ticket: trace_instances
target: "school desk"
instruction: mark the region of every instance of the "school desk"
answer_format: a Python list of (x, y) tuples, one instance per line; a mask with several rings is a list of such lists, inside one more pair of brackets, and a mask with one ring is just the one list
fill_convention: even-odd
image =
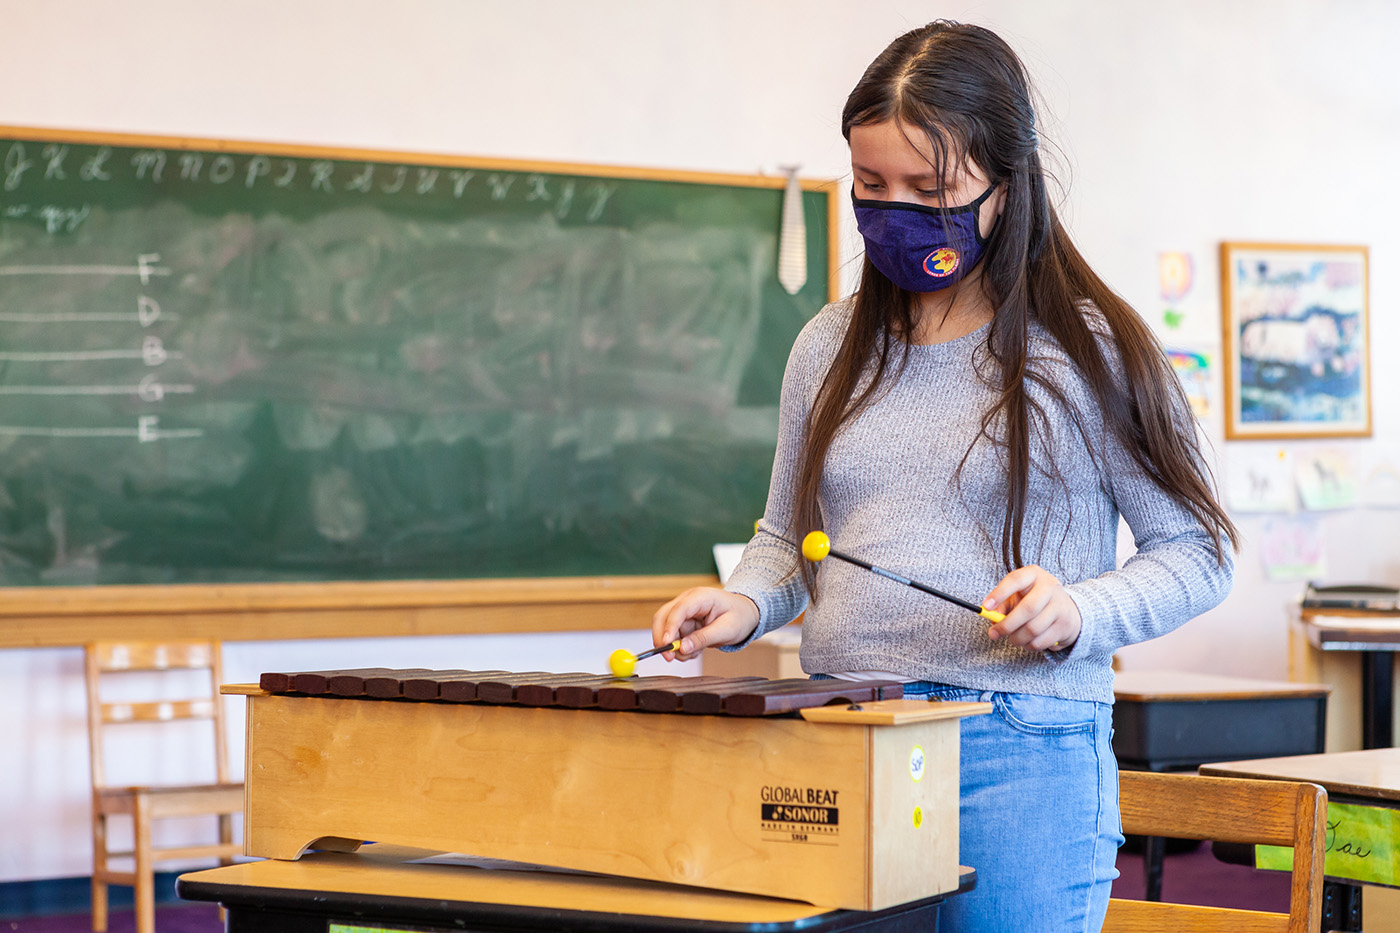
[(1396, 651), (1400, 651), (1400, 611), (1390, 611), (1332, 608), (1303, 608), (1300, 613), (1301, 633), (1311, 647), (1321, 652), (1354, 652), (1360, 657), (1361, 744), (1363, 749), (1388, 747), (1393, 744), (1394, 692), (1395, 687), (1394, 668)]
[[(1206, 761), (1320, 752), (1324, 747), (1328, 686), (1320, 684), (1303, 684), (1165, 670), (1118, 672), (1115, 676), (1114, 751), (1121, 768), (1156, 772), (1193, 770)], [(1164, 844), (1161, 838), (1148, 838), (1144, 845), (1145, 899), (1160, 901)]]
[[(355, 853), (315, 852), (295, 861), (266, 860), (189, 873), (177, 879), (177, 893), (184, 899), (218, 902), (227, 909), (227, 933), (398, 933), (402, 931), (523, 930), (721, 933), (745, 931), (936, 931), (942, 895), (874, 912), (828, 908), (799, 902), (593, 874), (540, 870), (515, 863), (457, 857), (445, 863), (415, 861), (441, 853), (380, 844), (367, 846)], [(975, 871), (963, 868), (958, 893), (975, 886)]]
[[(1360, 930), (1360, 884), (1400, 887), (1400, 864), (1395, 847), (1400, 841), (1400, 748), (1375, 749), (1203, 764), (1198, 771), (1204, 775), (1313, 782), (1326, 788), (1329, 797), (1326, 877), (1345, 886), (1329, 884), (1324, 905), (1324, 929)], [(1329, 906), (1340, 925), (1327, 926)]]

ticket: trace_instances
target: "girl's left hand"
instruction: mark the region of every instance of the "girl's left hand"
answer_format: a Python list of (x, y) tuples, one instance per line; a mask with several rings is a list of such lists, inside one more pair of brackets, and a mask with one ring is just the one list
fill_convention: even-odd
[(1002, 579), (982, 603), (983, 608), (1001, 611), (1007, 618), (991, 626), (987, 634), (994, 641), (1005, 637), (1010, 644), (1036, 651), (1066, 650), (1075, 643), (1080, 633), (1082, 618), (1076, 603), (1059, 580), (1039, 566), (1032, 565), (1016, 569)]

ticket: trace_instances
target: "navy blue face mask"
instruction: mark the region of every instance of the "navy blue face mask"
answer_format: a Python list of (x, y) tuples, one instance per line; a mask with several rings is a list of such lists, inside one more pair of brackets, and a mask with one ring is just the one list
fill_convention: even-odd
[(851, 192), (858, 228), (865, 242), (867, 255), (876, 268), (899, 287), (910, 292), (933, 292), (953, 285), (967, 275), (984, 255), (987, 242), (980, 234), (979, 209), (996, 188), (995, 183), (968, 205), (943, 208), (905, 202), (859, 199)]

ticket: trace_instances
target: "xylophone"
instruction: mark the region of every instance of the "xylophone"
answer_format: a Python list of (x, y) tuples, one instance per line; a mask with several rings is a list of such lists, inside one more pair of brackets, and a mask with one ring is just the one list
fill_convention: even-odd
[(533, 707), (594, 708), (613, 711), (632, 710), (744, 716), (776, 715), (836, 703), (850, 704), (902, 697), (903, 689), (899, 682), (789, 679), (769, 680), (759, 677), (692, 677), (660, 676), (620, 678), (588, 673), (570, 673), (402, 669), (372, 669), (261, 674), (259, 687), (268, 693), (349, 698), (398, 699), (460, 703), (516, 704)]
[(959, 719), (989, 711), (990, 704), (906, 701), (895, 683), (696, 677), (609, 677), (586, 673), (364, 669), (264, 674), (257, 685), (225, 685), (224, 693), (248, 695), (245, 842), (248, 855), (293, 860), (309, 848), (352, 852), (365, 840), (799, 900), (824, 906), (876, 910), (957, 889)]

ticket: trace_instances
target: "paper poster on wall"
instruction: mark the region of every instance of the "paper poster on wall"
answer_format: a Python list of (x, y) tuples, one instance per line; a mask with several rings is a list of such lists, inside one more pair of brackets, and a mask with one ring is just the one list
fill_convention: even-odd
[(1151, 322), (1166, 342), (1178, 345), (1184, 343), (1213, 345), (1218, 336), (1218, 319), (1215, 314), (1201, 311), (1198, 292), (1194, 289), (1196, 265), (1193, 255), (1186, 251), (1173, 250), (1158, 252), (1157, 258), (1158, 299), (1162, 310), (1160, 318)]
[(1159, 294), (1166, 307), (1163, 316), (1163, 322), (1169, 330), (1178, 330), (1184, 322), (1185, 316), (1179, 309), (1182, 300), (1190, 291), (1194, 276), (1194, 261), (1189, 253), (1177, 251), (1166, 251), (1158, 253), (1158, 270)]
[(1266, 519), (1259, 541), (1259, 550), (1266, 579), (1276, 582), (1304, 581), (1325, 577), (1324, 540), (1320, 520), (1313, 516), (1279, 516)]
[[(1324, 870), (1328, 876), (1381, 885), (1400, 886), (1400, 811), (1389, 808), (1340, 803), (1329, 801), (1327, 805), (1327, 825)], [(1292, 870), (1293, 848), (1260, 845), (1256, 849), (1256, 867), (1261, 869)]]
[(1369, 449), (1358, 458), (1358, 504), (1364, 508), (1385, 509), (1400, 509), (1400, 446), (1386, 445)]
[(1205, 353), (1182, 349), (1167, 349), (1166, 354), (1183, 387), (1192, 410), (1197, 418), (1204, 421), (1209, 418), (1211, 410), (1210, 399), (1210, 389), (1213, 381), (1212, 374), (1211, 357)]
[(1349, 452), (1337, 449), (1320, 449), (1295, 455), (1295, 473), (1300, 497), (1304, 508), (1313, 511), (1352, 508), (1357, 504), (1358, 496), (1355, 466)]
[(737, 566), (747, 545), (743, 543), (720, 543), (713, 545), (713, 553), (718, 575), (722, 584), (726, 582), (733, 571)]
[(1286, 450), (1276, 447), (1264, 447), (1232, 445), (1228, 450), (1224, 484), (1227, 502), (1233, 511), (1244, 513), (1292, 513), (1296, 507), (1295, 485), (1291, 460)]

